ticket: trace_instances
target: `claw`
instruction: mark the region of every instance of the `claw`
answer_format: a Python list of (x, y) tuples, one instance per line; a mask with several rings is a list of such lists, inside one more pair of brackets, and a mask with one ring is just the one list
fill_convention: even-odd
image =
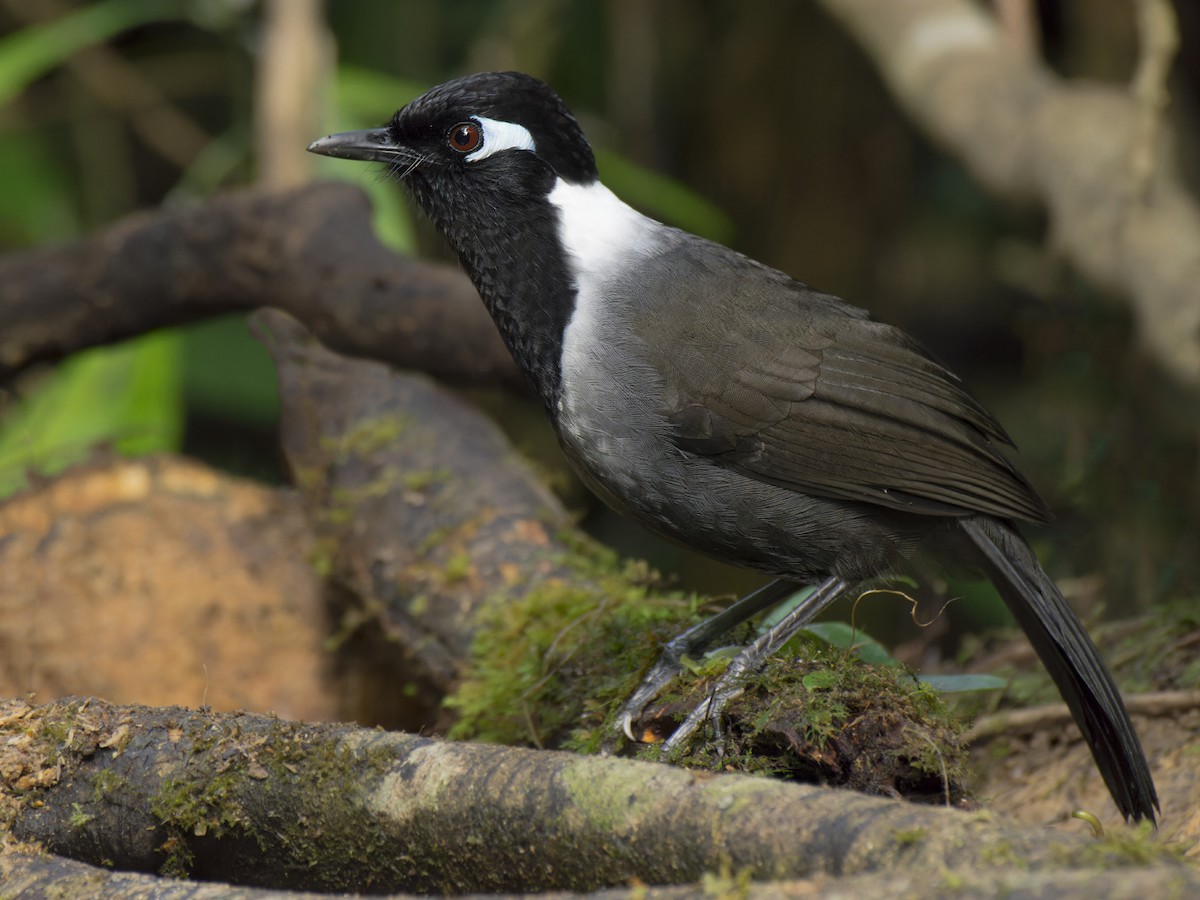
[[(721, 613), (687, 630), (666, 645), (661, 656), (618, 715), (622, 731), (629, 740), (639, 742), (633, 731), (633, 725), (660, 691), (677, 676), (683, 657), (708, 651), (735, 625), (779, 602), (799, 587), (788, 579), (777, 579), (745, 597)], [(663, 745), (665, 751), (678, 746), (694, 733), (706, 717), (712, 717), (714, 724), (726, 705), (743, 690), (742, 677), (746, 672), (757, 668), (791, 636), (799, 626), (803, 625), (846, 589), (847, 583), (834, 576), (824, 582), (769, 631), (743, 650), (733, 659), (708, 700), (696, 707)]]
[(700, 654), (708, 650), (734, 626), (777, 603), (798, 589), (798, 585), (785, 579), (777, 579), (752, 593), (717, 615), (692, 627), (669, 642), (663, 649), (662, 654), (633, 695), (626, 703), (619, 716), (622, 730), (631, 741), (639, 740), (632, 732), (632, 726), (652, 700), (680, 672), (682, 659), (686, 656)]
[(671, 659), (664, 654), (647, 675), (642, 683), (625, 704), (619, 714), (619, 720), (622, 731), (630, 741), (640, 742), (639, 738), (634, 734), (633, 725), (660, 691), (675, 678), (680, 669), (677, 660)]
[(634, 718), (633, 714), (627, 710), (621, 713), (620, 719), (622, 730), (628, 739), (635, 742), (638, 740), (635, 736), (632, 729)]

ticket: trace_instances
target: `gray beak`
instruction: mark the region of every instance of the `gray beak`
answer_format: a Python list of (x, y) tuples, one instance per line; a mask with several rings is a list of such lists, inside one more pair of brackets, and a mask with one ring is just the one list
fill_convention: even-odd
[(395, 162), (404, 151), (390, 140), (388, 129), (384, 128), (345, 132), (325, 136), (308, 145), (307, 151), (332, 157), (357, 160), (389, 162)]

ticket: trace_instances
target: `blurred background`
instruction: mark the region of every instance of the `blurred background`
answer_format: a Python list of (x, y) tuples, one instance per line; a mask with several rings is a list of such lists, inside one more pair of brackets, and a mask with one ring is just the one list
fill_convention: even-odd
[[(380, 235), (396, 249), (449, 261), (446, 248), (393, 187), (362, 166), (306, 156), (305, 143), (326, 132), (377, 125), (422, 90), (455, 75), (486, 69), (519, 68), (551, 82), (578, 114), (598, 151), (603, 178), (625, 200), (659, 218), (723, 242), (916, 333), (997, 414), (1021, 448), (1016, 461), (1060, 516), (1054, 526), (1029, 533), (1048, 568), (1082, 609), (1129, 613), (1159, 599), (1194, 593), (1200, 568), (1197, 400), (1164, 377), (1140, 351), (1123, 299), (1099, 293), (1056, 258), (1038, 208), (985, 194), (959, 165), (913, 129), (860, 49), (815, 2), (487, 0), (273, 0), (0, 0), (0, 252), (87, 235), (141, 208), (193, 203), (222, 190), (249, 185), (285, 186), (316, 177), (352, 180), (373, 195)], [(239, 316), (155, 333), (125, 344), (84, 353), (0, 387), (0, 492), (8, 495), (104, 446), (126, 454), (175, 450), (269, 483), (282, 482), (273, 369)], [(1064, 77), (1128, 84), (1139, 53), (1133, 0), (1042, 0), (1032, 4), (1042, 55)], [(709, 592), (742, 590), (745, 577), (661, 544), (605, 513), (569, 478), (538, 408), (521, 400), (475, 394), (495, 411), (600, 538)], [(1175, 0), (1182, 41), (1169, 84), (1176, 154), (1194, 188), (1200, 175), (1200, 3)], [(306, 104), (310, 133), (292, 135), (274, 116), (281, 82)], [(972, 626), (1004, 621), (999, 605), (957, 603), (953, 614)], [(910, 616), (904, 604), (889, 604), (897, 623)]]

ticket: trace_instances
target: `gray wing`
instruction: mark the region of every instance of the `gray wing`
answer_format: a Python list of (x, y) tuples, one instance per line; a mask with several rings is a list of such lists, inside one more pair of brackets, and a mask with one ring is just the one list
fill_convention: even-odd
[[(663, 412), (673, 440), (681, 450), (760, 480), (818, 496), (864, 502), (916, 513), (953, 516), (976, 512), (1042, 522), (1050, 518), (1046, 505), (995, 446), (1012, 443), (997, 421), (960, 387), (958, 380), (901, 330), (869, 319), (866, 313), (738, 256), (743, 268), (754, 267), (757, 296), (746, 295), (746, 279), (727, 272), (730, 301), (715, 321), (682, 323), (662, 330), (655, 363), (670, 374)], [(674, 279), (672, 309), (686, 308), (689, 279)]]

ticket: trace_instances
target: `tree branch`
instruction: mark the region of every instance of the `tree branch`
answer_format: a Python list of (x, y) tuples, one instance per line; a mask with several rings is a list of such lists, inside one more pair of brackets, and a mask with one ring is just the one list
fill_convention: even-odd
[[(432, 723), (442, 697), (453, 688), (467, 659), (477, 619), (487, 601), (516, 600), (550, 581), (570, 578), (557, 557), (567, 552), (558, 535), (571, 524), (566, 511), (517, 454), (493, 420), (426, 376), (397, 372), (380, 363), (342, 357), (321, 346), (295, 321), (276, 311), (263, 311), (254, 321), (275, 360), (279, 381), (283, 451), (305, 498), (319, 547), (316, 567), (354, 598), (347, 612), (350, 632), (377, 633), (385, 639), (396, 675), (419, 689), (407, 693), (418, 704), (411, 712), (358, 711), (361, 717), (419, 727)], [(392, 690), (385, 693), (398, 700), (407, 692)]]
[[(249, 885), (349, 890), (433, 892), (587, 890), (638, 880), (653, 885), (696, 883), (717, 864), (745, 878), (772, 879), (893, 872), (961, 873), (1003, 881), (1017, 865), (1024, 874), (1133, 864), (1134, 855), (1075, 834), (1014, 827), (977, 815), (738, 775), (704, 775), (651, 763), (460, 743), (332, 725), (300, 725), (262, 716), (120, 706), (78, 699), (33, 707), (20, 700), (0, 704), (0, 765), (4, 804), (14, 836), (86, 862), (145, 872), (162, 871)], [(1200, 888), (1197, 872), (1162, 862), (1148, 872), (1171, 877), (1184, 893)]]
[[(883, 4), (869, 0), (822, 0), (824, 6), (855, 36), (879, 68), (887, 84), (916, 121), (971, 169), (983, 184), (998, 193), (1033, 196), (1048, 207), (1055, 246), (1091, 281), (1129, 297), (1145, 345), (1162, 367), (1190, 388), (1200, 388), (1200, 303), (1196, 302), (1200, 273), (1200, 210), (1160, 148), (1148, 155), (1154, 165), (1139, 164), (1139, 148), (1156, 133), (1146, 127), (1146, 101), (1133, 91), (1089, 83), (1063, 81), (1037, 60), (1012, 47), (986, 12), (966, 0), (899, 0)], [(1162, 28), (1154, 24), (1149, 57), (1161, 59)], [(1158, 116), (1157, 100), (1151, 95), (1151, 114)], [(1165, 3), (1154, 7), (1160, 21)]]
[(234, 192), (188, 209), (168, 209), (135, 215), (84, 241), (0, 257), (0, 381), (41, 360), (55, 359), (78, 350), (213, 315), (270, 306), (291, 312), (329, 346), (354, 355), (368, 356), (457, 383), (525, 385), (466, 275), (448, 267), (405, 259), (384, 248), (373, 235), (365, 195), (351, 187), (321, 183), (291, 193)]

